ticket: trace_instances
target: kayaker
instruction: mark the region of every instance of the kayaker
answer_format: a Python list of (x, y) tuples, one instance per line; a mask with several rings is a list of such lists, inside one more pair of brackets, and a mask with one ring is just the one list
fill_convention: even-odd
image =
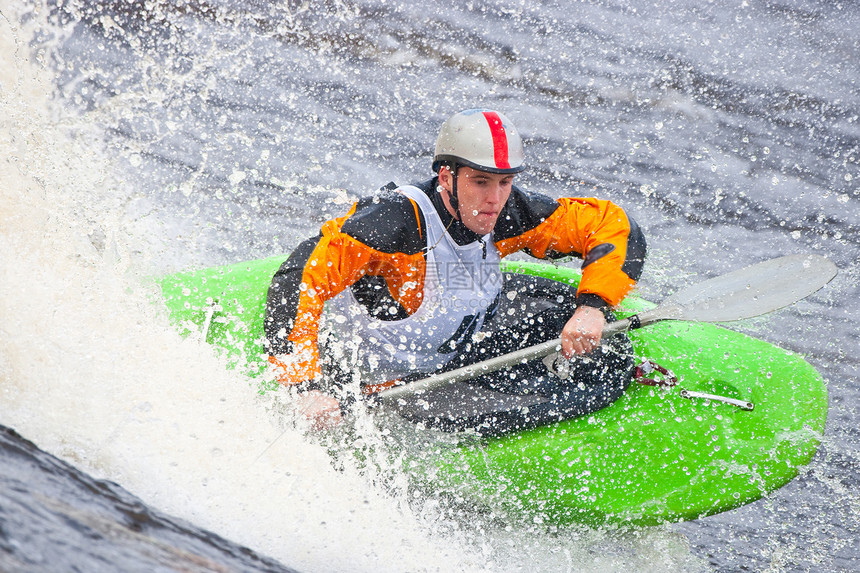
[[(585, 356), (586, 360), (573, 360), (574, 377), (565, 381), (549, 374), (540, 362), (515, 375), (508, 371), (483, 382), (498, 390), (519, 393), (537, 392), (555, 397), (550, 405), (532, 410), (532, 418), (520, 412), (505, 422), (523, 427), (600, 409), (618, 397), (630, 382), (633, 365), (627, 336), (617, 336), (601, 345), (601, 333), (612, 307), (621, 301), (641, 275), (647, 246), (639, 226), (616, 204), (593, 198), (552, 198), (513, 186), (514, 177), (525, 169), (522, 139), (511, 121), (495, 110), (468, 110), (453, 115), (442, 125), (436, 143), (432, 168), (436, 175), (426, 182), (398, 187), (392, 184), (354, 204), (345, 216), (325, 222), (319, 235), (300, 244), (274, 275), (268, 292), (265, 325), (269, 361), (280, 383), (297, 388), (300, 410), (319, 427), (339, 423), (342, 413), (336, 385), (362, 372), (374, 374), (373, 383), (420, 377), (561, 336), (564, 357)], [(578, 290), (550, 281), (518, 275), (501, 276), (500, 259), (521, 251), (539, 259), (555, 259), (571, 255), (583, 258), (582, 277)], [(325, 305), (330, 307), (325, 316), (335, 343), (319, 344)]]

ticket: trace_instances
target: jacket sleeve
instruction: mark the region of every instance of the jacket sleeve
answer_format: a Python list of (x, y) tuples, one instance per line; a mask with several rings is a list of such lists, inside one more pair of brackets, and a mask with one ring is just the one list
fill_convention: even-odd
[(422, 251), (410, 254), (398, 249), (416, 232), (416, 209), (408, 199), (390, 202), (360, 201), (343, 217), (328, 221), (323, 225), (319, 236), (302, 243), (274, 275), (268, 291), (264, 326), (269, 359), (281, 383), (291, 385), (309, 381), (321, 375), (319, 350), (317, 340), (325, 301), (334, 297), (366, 275), (384, 276), (388, 289), (400, 295), (398, 300), (408, 308), (415, 305), (415, 293), (408, 290), (410, 284), (415, 284), (416, 274), (424, 270), (415, 257), (423, 261)]
[(583, 258), (582, 277), (578, 290), (577, 303), (592, 306), (617, 305), (632, 288), (641, 275), (646, 251), (645, 239), (638, 225), (619, 207), (609, 201), (590, 198), (561, 198), (551, 213), (547, 213), (531, 228), (523, 229), (521, 233), (496, 242), (502, 257), (523, 249), (538, 258), (557, 258), (561, 256), (574, 255)]

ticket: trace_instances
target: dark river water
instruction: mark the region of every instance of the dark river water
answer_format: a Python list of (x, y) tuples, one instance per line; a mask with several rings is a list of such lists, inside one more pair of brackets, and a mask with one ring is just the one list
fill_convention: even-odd
[[(860, 287), (860, 6), (856, 2), (753, 0), (727, 2), (513, 1), (426, 2), (355, 0), (308, 2), (140, 0), (32, 2), (0, 0), (0, 424), (8, 428), (0, 440), (0, 566), (3, 571), (769, 571), (860, 571), (860, 368), (858, 331)], [(180, 340), (161, 311), (149, 276), (288, 252), (329, 218), (343, 214), (354, 199), (392, 180), (403, 184), (428, 178), (435, 132), (449, 114), (471, 107), (495, 107), (513, 120), (526, 139), (528, 170), (517, 179), (521, 187), (555, 196), (597, 195), (618, 202), (639, 222), (649, 239), (649, 259), (638, 291), (654, 301), (696, 281), (783, 254), (815, 252), (834, 260), (841, 272), (825, 289), (787, 310), (732, 326), (803, 355), (824, 375), (831, 396), (828, 423), (818, 455), (795, 481), (752, 505), (694, 521), (626, 532), (475, 522), (432, 503), (412, 504), (395, 471), (332, 465), (327, 446), (292, 423), (281, 397), (258, 394), (195, 337)], [(351, 431), (371, 442), (372, 426), (359, 424)]]

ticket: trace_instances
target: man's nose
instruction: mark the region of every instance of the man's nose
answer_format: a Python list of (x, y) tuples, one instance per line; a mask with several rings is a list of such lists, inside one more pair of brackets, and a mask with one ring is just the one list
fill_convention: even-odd
[(500, 203), (504, 193), (504, 187), (500, 184), (498, 185), (493, 185), (489, 190), (487, 196), (487, 202), (493, 204)]

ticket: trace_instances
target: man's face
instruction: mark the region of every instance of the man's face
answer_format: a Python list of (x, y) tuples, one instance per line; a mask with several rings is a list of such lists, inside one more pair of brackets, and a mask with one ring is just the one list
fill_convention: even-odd
[[(483, 235), (490, 233), (493, 229), (502, 209), (510, 196), (514, 174), (497, 174), (480, 171), (462, 165), (458, 170), (457, 190), (459, 202), (459, 208), (463, 224), (469, 229), (478, 234)], [(448, 168), (444, 167), (439, 170), (439, 182), (446, 190), (451, 191), (453, 186), (453, 176)], [(448, 193), (443, 191), (442, 196), (445, 204), (451, 214), (456, 216), (456, 212), (450, 205)]]

